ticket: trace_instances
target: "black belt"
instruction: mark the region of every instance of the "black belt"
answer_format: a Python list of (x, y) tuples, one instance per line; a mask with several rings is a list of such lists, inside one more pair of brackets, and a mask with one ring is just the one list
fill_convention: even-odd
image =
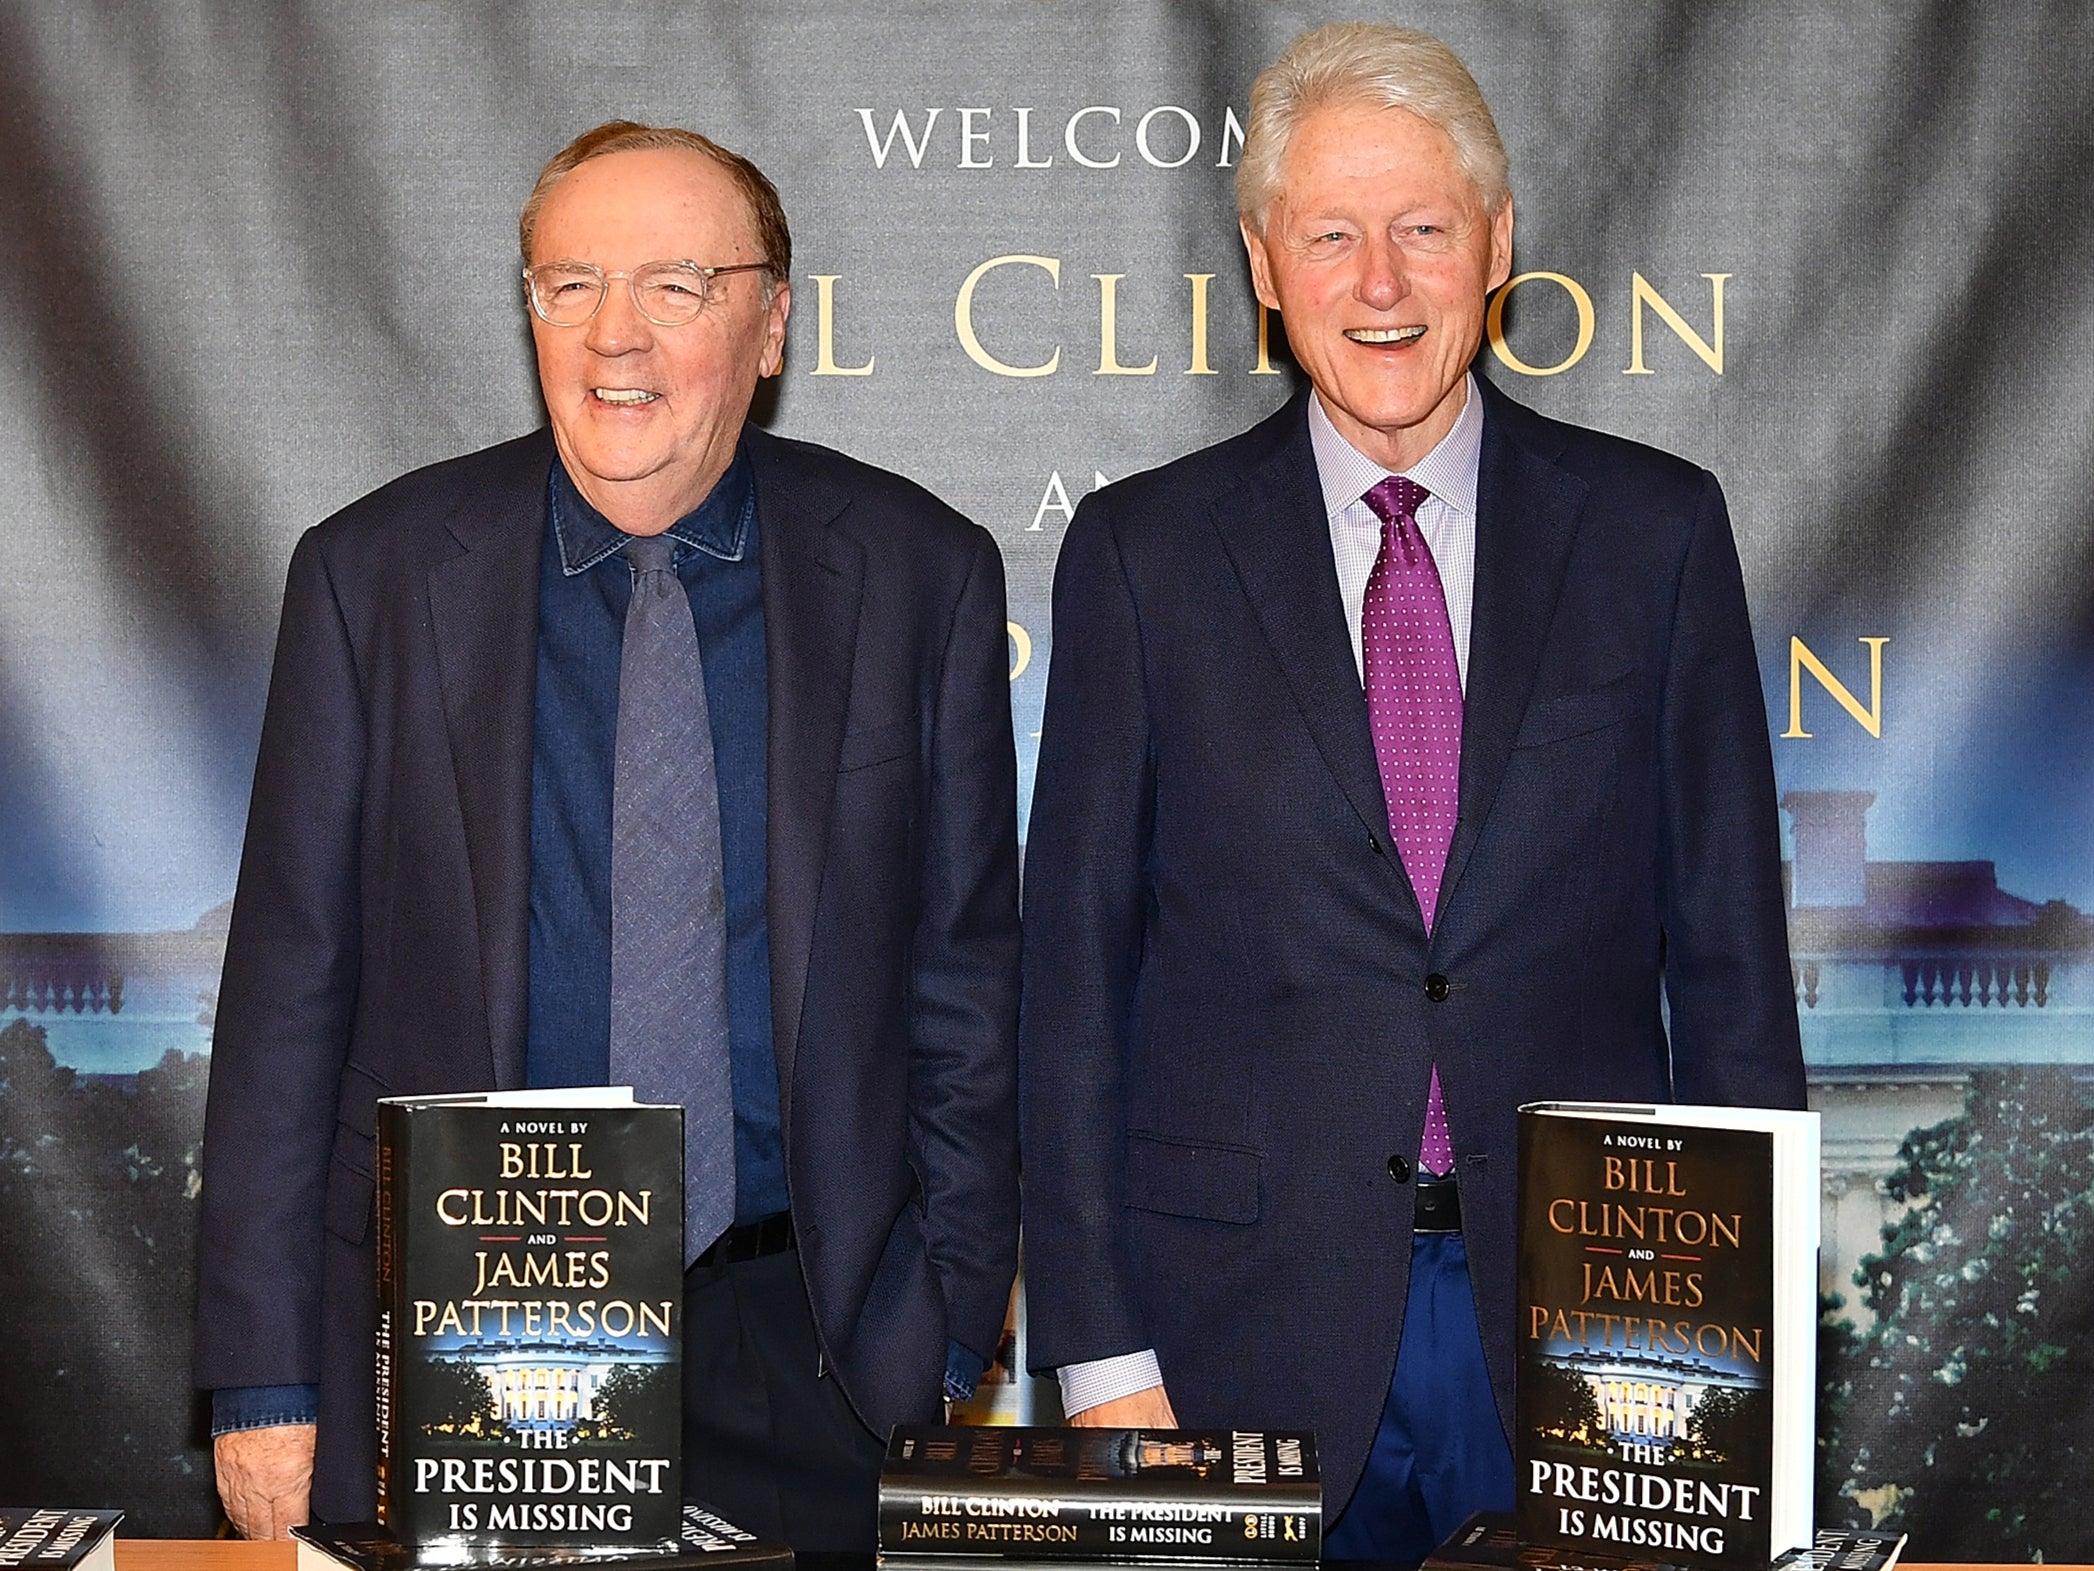
[(782, 1252), (794, 1246), (794, 1234), (790, 1212), (785, 1210), (752, 1222), (731, 1227), (695, 1259), (695, 1265), (722, 1265), (754, 1259)]
[(1416, 1186), (1416, 1202), (1413, 1231), (1417, 1233), (1447, 1233), (1461, 1231), (1461, 1224), (1458, 1185), (1452, 1177), (1442, 1178), (1421, 1177)]

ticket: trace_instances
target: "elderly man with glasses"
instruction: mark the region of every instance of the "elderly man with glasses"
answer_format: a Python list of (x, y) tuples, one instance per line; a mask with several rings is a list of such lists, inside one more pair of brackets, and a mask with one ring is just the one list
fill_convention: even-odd
[(1016, 1257), (1014, 1050), (1018, 940), (1014, 764), (1001, 559), (991, 538), (910, 482), (749, 423), (757, 382), (780, 371), (790, 302), (790, 236), (774, 188), (752, 164), (694, 133), (616, 122), (584, 134), (546, 166), (520, 215), (525, 288), (550, 429), (405, 476), (309, 531), (293, 555), (222, 986), (206, 1137), (195, 1378), (212, 1395), (220, 1492), (243, 1533), (275, 1537), (308, 1515), (355, 1521), (373, 1513), (373, 1118), (378, 1096), (616, 1082), (686, 1108), (685, 1455), (687, 1488), (745, 1526), (808, 1550), (870, 1548), (881, 1435), (970, 1390), (997, 1342)]

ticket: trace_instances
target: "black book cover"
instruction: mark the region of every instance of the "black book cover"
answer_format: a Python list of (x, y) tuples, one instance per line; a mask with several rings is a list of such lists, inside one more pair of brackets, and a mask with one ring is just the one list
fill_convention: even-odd
[(1158, 1430), (1018, 1427), (901, 1427), (893, 1431), (881, 1477), (879, 1539), (882, 1563), (953, 1554), (1029, 1559), (1064, 1559), (1314, 1562), (1321, 1542), (1321, 1489), (1312, 1434), (1243, 1430)]
[(1421, 1562), (1421, 1571), (1509, 1571), (1518, 1564), (1518, 1544), (1511, 1512), (1477, 1511), (1467, 1518)]
[(1522, 1111), (1519, 1132), (1519, 1360), (1517, 1374), (1517, 1528), (1521, 1544), (1556, 1551), (1557, 1563), (1655, 1562), (1707, 1568), (1765, 1568), (1772, 1558), (1774, 1253), (1772, 1136), (1763, 1131), (1593, 1117)]
[(39, 1568), (43, 1571), (101, 1571), (114, 1565), (113, 1534), (123, 1515), (122, 1511), (48, 1508), (0, 1507), (0, 1568)]
[(680, 1355), (682, 1327), (681, 1110), (669, 1106), (585, 1105), (554, 1104), (544, 1096), (386, 1099), (380, 1103), (378, 1139), (378, 1515), (387, 1532), (408, 1545), (671, 1545), (679, 1538), (682, 1488)]
[(1678, 1571), (1657, 1560), (1590, 1556), (1519, 1543), (1513, 1513), (1485, 1511), (1473, 1513), (1421, 1563), (1421, 1571)]
[(1790, 1550), (1774, 1563), (1778, 1571), (1891, 1571), (1898, 1561), (1906, 1542), (1905, 1535), (1846, 1529), (1829, 1528), (1816, 1530), (1811, 1546)]
[(612, 1546), (443, 1547), (427, 1555), (394, 1539), (383, 1526), (372, 1523), (298, 1526), (291, 1531), (299, 1541), (299, 1571), (424, 1571), (440, 1567), (471, 1567), (481, 1571), (536, 1571), (540, 1568), (633, 1568), (637, 1571), (686, 1571), (696, 1566), (741, 1568), (745, 1571), (791, 1571), (795, 1557), (788, 1546), (756, 1537), (703, 1507), (689, 1503), (681, 1508), (682, 1535), (674, 1548), (634, 1550)]

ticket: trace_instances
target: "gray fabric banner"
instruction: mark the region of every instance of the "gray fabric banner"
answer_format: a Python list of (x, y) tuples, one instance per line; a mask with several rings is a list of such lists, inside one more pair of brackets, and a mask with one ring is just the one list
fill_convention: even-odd
[[(214, 1520), (207, 1452), (186, 1380), (189, 1259), (211, 1012), (283, 572), (298, 531), (394, 474), (539, 424), (514, 244), (516, 209), (541, 163), (576, 131), (614, 115), (692, 126), (753, 157), (778, 182), (796, 233), (787, 369), (759, 407), (765, 423), (904, 471), (995, 531), (1008, 565), (1023, 813), (1050, 649), (1046, 598), (1063, 525), (1087, 490), (1248, 425), (1295, 385), (1276, 322), (1264, 350), (1233, 218), (1232, 181), (1250, 79), (1302, 26), (1348, 12), (1259, 0), (856, 4), (518, 0), (6, 1), (0, 13), (0, 787), (0, 1331), (18, 1398), (0, 1425), (0, 1476), (17, 1496), (126, 1506), (138, 1533), (206, 1533)], [(2094, 303), (2075, 266), (2094, 241), (2094, 14), (2073, 3), (1851, 5), (1837, 0), (1423, 0), (1364, 13), (1438, 32), (1467, 60), (1493, 103), (1513, 159), (1517, 258), (1479, 367), (1518, 399), (1691, 456), (1724, 480), (1747, 570), (1792, 845), (1797, 997), (1826, 1137), (1821, 1519), (1909, 1527), (1914, 1558), (2094, 1560), (2094, 1532), (2074, 1497), (2094, 1421), (2094, 1295), (2075, 1268), (2094, 1224), (2094, 553)]]

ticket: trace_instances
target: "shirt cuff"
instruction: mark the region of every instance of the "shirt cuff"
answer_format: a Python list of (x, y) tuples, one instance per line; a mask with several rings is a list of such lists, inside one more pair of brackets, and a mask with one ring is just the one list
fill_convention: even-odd
[(216, 1389), (211, 1392), (211, 1432), (213, 1436), (234, 1431), (286, 1425), (316, 1424), (320, 1389), (317, 1385), (293, 1384)]
[(943, 1390), (945, 1400), (956, 1402), (966, 1401), (973, 1396), (987, 1367), (987, 1360), (955, 1340), (949, 1340)]
[(1162, 1384), (1160, 1366), (1153, 1348), (1138, 1352), (1066, 1365), (1057, 1370), (1065, 1416), (1073, 1416), (1088, 1409)]

